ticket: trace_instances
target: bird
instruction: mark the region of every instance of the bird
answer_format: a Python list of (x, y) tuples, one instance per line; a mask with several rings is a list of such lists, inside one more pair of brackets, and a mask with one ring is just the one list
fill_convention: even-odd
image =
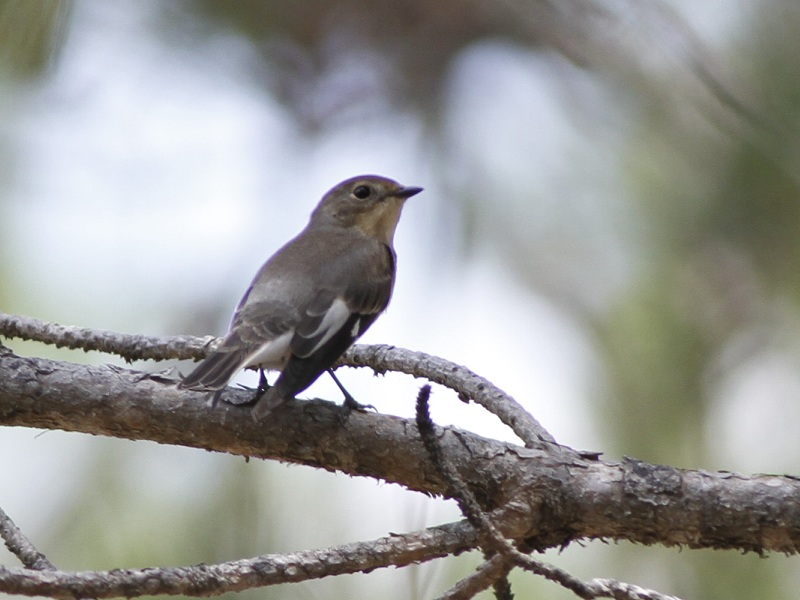
[[(240, 369), (253, 368), (260, 370), (260, 380), (252, 410), (253, 419), (259, 421), (310, 386), (323, 372), (328, 371), (344, 395), (346, 408), (362, 408), (339, 382), (331, 367), (370, 326), (387, 307), (391, 298), (396, 274), (396, 256), (393, 239), (405, 201), (424, 190), (420, 187), (402, 185), (391, 179), (374, 175), (362, 175), (345, 180), (327, 192), (312, 212), (307, 226), (262, 265), (236, 307), (228, 332), (208, 356), (178, 384), (181, 388), (215, 392), (213, 404), (217, 402), (222, 391)], [(276, 370), (281, 372), (272, 386), (267, 385), (264, 370)]]

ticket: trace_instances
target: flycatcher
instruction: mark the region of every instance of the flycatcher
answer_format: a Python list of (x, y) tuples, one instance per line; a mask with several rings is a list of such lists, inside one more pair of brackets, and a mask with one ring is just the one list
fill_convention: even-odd
[[(422, 191), (421, 187), (407, 187), (387, 178), (367, 175), (346, 180), (328, 191), (312, 213), (306, 228), (274, 254), (260, 269), (236, 308), (229, 331), (217, 348), (180, 383), (180, 387), (198, 390), (217, 391), (217, 396), (238, 371), (244, 368), (256, 368), (262, 372), (253, 413), (255, 419), (262, 419), (286, 401), (306, 389), (326, 370), (333, 376), (331, 367), (387, 307), (392, 293), (396, 269), (396, 256), (393, 246), (393, 238), (404, 203), (410, 197)], [(263, 370), (281, 370), (273, 386), (267, 386)], [(345, 404), (351, 407), (358, 405), (334, 377), (345, 396)]]

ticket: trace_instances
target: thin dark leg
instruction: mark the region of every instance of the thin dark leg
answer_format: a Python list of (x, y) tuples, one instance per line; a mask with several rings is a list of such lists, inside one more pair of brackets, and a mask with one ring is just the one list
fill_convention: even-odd
[(261, 398), (270, 387), (263, 369), (259, 369), (259, 381), (253, 397), (249, 404), (255, 403)]
[(260, 373), (259, 382), (256, 392), (256, 399), (262, 395), (271, 387), (268, 382), (265, 373), (263, 369), (260, 369), (259, 372)]
[[(237, 386), (243, 389), (254, 392), (253, 396), (249, 399), (245, 400), (239, 400), (230, 395), (224, 402), (236, 405), (247, 405), (252, 404), (262, 397), (265, 392), (271, 387), (268, 383), (266, 376), (263, 370), (259, 370), (260, 376), (258, 386), (255, 388), (250, 388), (241, 384), (237, 384)], [(218, 403), (225, 388), (224, 388), (215, 392), (211, 403), (211, 407), (214, 408)]]
[(372, 405), (364, 405), (356, 401), (352, 395), (348, 392), (338, 379), (332, 369), (328, 369), (327, 371), (330, 375), (344, 396), (344, 401), (343, 406), (348, 416), (350, 411), (355, 410), (360, 412), (364, 412), (368, 409), (376, 410)]

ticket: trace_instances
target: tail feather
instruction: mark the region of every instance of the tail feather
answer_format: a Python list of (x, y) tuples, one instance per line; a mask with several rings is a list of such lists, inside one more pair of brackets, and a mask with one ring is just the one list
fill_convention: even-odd
[(181, 388), (208, 390), (218, 390), (224, 388), (236, 372), (241, 368), (246, 356), (245, 351), (215, 352), (204, 360), (188, 375), (179, 384)]

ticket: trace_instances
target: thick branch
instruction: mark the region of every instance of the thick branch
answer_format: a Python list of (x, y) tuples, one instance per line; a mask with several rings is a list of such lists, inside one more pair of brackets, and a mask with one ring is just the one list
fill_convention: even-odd
[[(557, 546), (579, 538), (625, 539), (641, 543), (796, 553), (800, 545), (800, 484), (796, 479), (773, 476), (746, 477), (733, 474), (686, 471), (628, 460), (616, 463), (583, 460), (555, 445), (546, 452), (494, 441), (449, 427), (442, 432), (441, 443), (447, 457), (493, 519), (504, 536), (540, 548)], [(338, 406), (322, 401), (290, 401), (266, 423), (254, 424), (247, 409), (226, 405), (211, 413), (202, 394), (182, 390), (138, 372), (107, 366), (89, 366), (17, 356), (6, 349), (0, 352), (0, 425), (52, 428), (195, 447), (256, 457), (271, 458), (390, 481), (431, 494), (444, 494), (448, 488), (430, 464), (413, 423), (397, 417), (355, 413), (344, 426), (340, 423)]]
[[(511, 428), (529, 448), (556, 443), (551, 435), (526, 411), (514, 399), (487, 380), (461, 366), (441, 358), (392, 346), (377, 345), (373, 346), (355, 346), (339, 361), (339, 365), (358, 367), (370, 367), (377, 372), (396, 371), (419, 377), (424, 377), (457, 391), (464, 401), (473, 400), (500, 418), (502, 422)], [(0, 313), (0, 336), (37, 341), (48, 344), (72, 349), (95, 350), (117, 355), (128, 360), (202, 359), (218, 340), (214, 337), (194, 338), (189, 336), (165, 337), (134, 335), (55, 324), (29, 317)]]

